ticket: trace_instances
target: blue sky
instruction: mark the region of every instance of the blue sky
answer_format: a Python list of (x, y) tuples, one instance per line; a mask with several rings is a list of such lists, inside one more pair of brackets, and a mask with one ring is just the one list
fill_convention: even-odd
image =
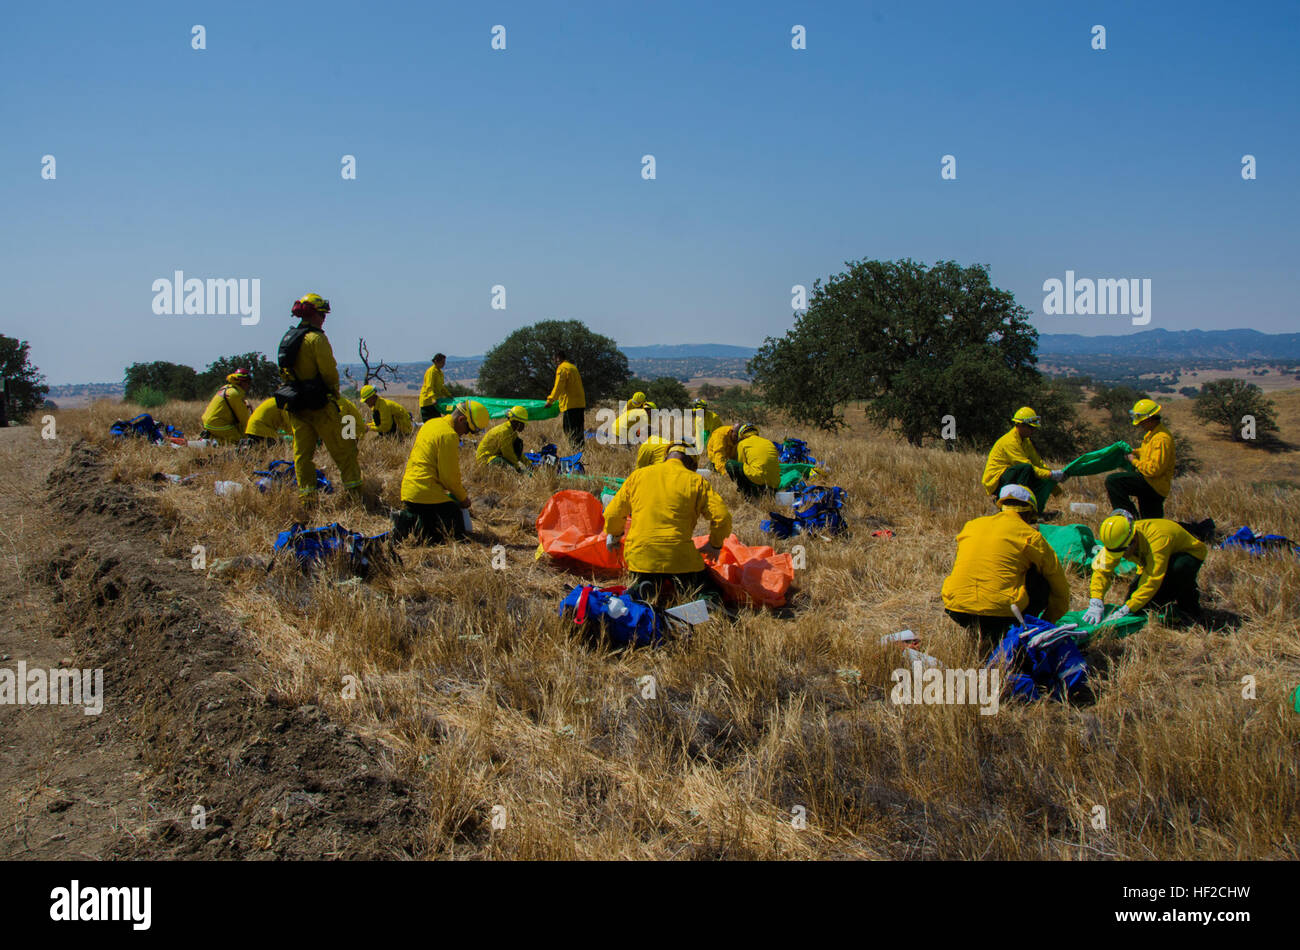
[[(358, 335), (389, 362), (482, 352), (517, 327), (546, 318), (577, 318), (624, 344), (726, 342), (753, 346), (791, 325), (791, 285), (827, 277), (860, 258), (980, 263), (1029, 310), (1040, 312), (1048, 277), (1151, 278), (1153, 327), (1295, 331), (1300, 87), (1294, 60), (1300, 4), (1025, 3), (508, 3), (443, 5), (261, 2), (10, 5), (0, 39), (0, 258), (5, 289), (0, 332), (27, 339), (50, 383), (116, 380), (131, 360), (170, 359), (200, 367), (222, 353), (274, 350), (294, 298), (314, 289), (335, 305), (326, 327), (341, 358), (353, 355)], [(261, 323), (244, 327), (237, 316), (155, 316), (151, 283), (180, 269), (189, 277), (261, 279)], [(1127, 316), (1036, 318), (1042, 332), (1132, 332)], [(1259, 179), (1242, 181), (1242, 155), (1256, 155)], [(940, 179), (942, 155), (957, 157), (957, 180)], [(1106, 26), (1107, 50), (1091, 49), (1092, 25)], [(641, 179), (641, 155), (655, 155), (657, 179)], [(356, 156), (356, 180), (340, 178), (342, 155)], [(794, 24), (807, 28), (807, 50), (790, 48)], [(506, 26), (506, 50), (490, 49), (493, 25)], [(206, 50), (191, 49), (192, 25), (206, 27)], [(506, 286), (506, 310), (490, 307), (495, 284)], [(56, 157), (57, 179), (40, 177), (45, 154)]]

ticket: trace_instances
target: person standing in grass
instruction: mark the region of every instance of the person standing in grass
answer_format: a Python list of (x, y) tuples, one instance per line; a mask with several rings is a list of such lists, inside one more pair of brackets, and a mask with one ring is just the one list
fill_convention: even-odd
[(969, 520), (957, 535), (957, 550), (953, 568), (943, 584), (941, 594), (947, 615), (966, 629), (978, 632), (985, 650), (995, 645), (1015, 621), (1013, 608), (1055, 623), (1068, 609), (1070, 596), (1069, 583), (1054, 551), (1037, 529), (1037, 499), (1027, 487), (1012, 483), (1001, 488), (998, 499), (999, 513)]
[(1042, 425), (1039, 415), (1030, 407), (1021, 407), (1012, 417), (1012, 428), (995, 442), (987, 458), (982, 478), (983, 487), (990, 497), (997, 497), (999, 490), (1010, 483), (1026, 486), (1036, 497), (1039, 510), (1043, 510), (1056, 485), (1065, 479), (1063, 471), (1050, 469), (1045, 465), (1032, 441), (1032, 433)]
[(422, 421), (438, 418), (441, 414), (437, 407), (437, 401), (451, 398), (451, 394), (446, 384), (443, 370), (446, 362), (446, 355), (438, 352), (433, 358), (430, 367), (425, 371), (419, 396), (419, 413)]
[(436, 418), (425, 423), (417, 434), (407, 461), (401, 485), (402, 510), (396, 514), (392, 540), (396, 542), (413, 535), (418, 539), (433, 543), (467, 536), (462, 510), (470, 508), (470, 499), (462, 481), (459, 457), (459, 445), (461, 436), (482, 431), (490, 422), (488, 410), (479, 402), (466, 400), (457, 404), (450, 416)]
[(323, 324), (330, 311), (329, 301), (311, 292), (295, 302), (291, 311), (301, 322), (285, 334), (278, 349), (282, 376), (301, 390), (312, 394), (319, 408), (290, 409), (288, 413), (293, 427), (295, 471), (300, 499), (307, 501), (314, 499), (317, 485), (314, 457), (318, 440), (322, 442), (339, 468), (344, 487), (351, 492), (360, 491), (361, 479), (356, 440), (343, 438), (342, 408), (356, 416), (359, 425), (359, 412), (341, 397), (337, 364), (330, 344), (323, 331)]
[(556, 354), (556, 374), (552, 390), (546, 400), (546, 405), (558, 404), (558, 409), (561, 414), (563, 431), (570, 441), (580, 450), (585, 446), (585, 426), (584, 413), (586, 405), (585, 394), (580, 374), (575, 364), (570, 362), (568, 352), (562, 350)]
[(1138, 449), (1126, 456), (1136, 471), (1128, 472), (1115, 472), (1107, 476), (1105, 485), (1112, 508), (1137, 512), (1141, 519), (1162, 519), (1164, 515), (1164, 503), (1171, 490), (1175, 466), (1175, 447), (1172, 434), (1161, 418), (1161, 407), (1151, 399), (1141, 399), (1130, 410), (1131, 423), (1144, 435)]
[(213, 396), (202, 416), (203, 430), (200, 437), (209, 438), (223, 444), (235, 444), (244, 436), (250, 413), (244, 397), (251, 387), (251, 376), (247, 370), (240, 368), (226, 376), (226, 381)]
[(709, 542), (703, 551), (713, 558), (718, 558), (722, 544), (731, 532), (732, 517), (722, 497), (697, 472), (697, 454), (692, 445), (679, 442), (668, 445), (664, 463), (635, 469), (623, 483), (605, 510), (606, 545), (612, 550), (618, 545), (629, 515), (631, 519), (624, 546), (624, 558), (631, 576), (630, 590), (639, 601), (659, 603), (665, 583), (671, 582), (676, 596), (690, 600), (711, 585), (703, 558), (692, 539), (698, 519), (709, 519)]

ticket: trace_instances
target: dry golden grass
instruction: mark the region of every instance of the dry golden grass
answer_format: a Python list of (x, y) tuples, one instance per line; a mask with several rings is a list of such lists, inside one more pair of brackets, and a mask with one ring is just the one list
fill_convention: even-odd
[[(879, 636), (908, 627), (924, 636), (926, 650), (953, 667), (977, 666), (976, 647), (943, 613), (939, 594), (962, 522), (992, 509), (978, 482), (983, 459), (974, 454), (911, 448), (867, 426), (858, 414), (851, 429), (833, 436), (777, 425), (768, 432), (803, 437), (850, 496), (851, 539), (803, 539), (807, 560), (791, 610), (717, 617), (688, 640), (660, 650), (604, 655), (580, 643), (555, 609), (576, 578), (534, 558), (534, 517), (560, 481), (478, 468), (468, 447), (461, 454), (478, 536), (466, 543), (403, 549), (403, 566), (361, 585), (256, 568), (208, 579), (212, 592), (244, 626), (265, 665), (263, 687), (312, 704), (384, 745), (394, 767), (423, 793), (430, 819), (420, 852), (431, 857), (588, 858), (1276, 858), (1297, 856), (1300, 719), (1287, 700), (1300, 679), (1300, 561), (1214, 551), (1201, 575), (1208, 603), (1246, 618), (1235, 632), (1149, 627), (1129, 640), (1099, 646), (1095, 707), (1008, 706), (987, 717), (972, 706), (894, 706), (888, 697), (898, 652), (878, 645)], [(292, 490), (218, 498), (210, 487), (216, 478), (245, 479), (253, 465), (232, 453), (151, 447), (135, 442), (108, 448), (112, 476), (156, 494), (172, 528), (162, 553), (188, 562), (192, 545), (204, 544), (209, 559), (268, 554), (276, 532), (302, 517)], [(1207, 463), (1202, 474), (1179, 481), (1166, 513), (1179, 520), (1211, 516), (1229, 530), (1243, 523), (1300, 538), (1295, 490), (1259, 490)], [(367, 486), (395, 506), (407, 447), (364, 439), (360, 453)], [(104, 403), (58, 415), (62, 438), (80, 433), (108, 445), (107, 425), (133, 408)], [(386, 528), (385, 520), (333, 495), (310, 516), (371, 534)], [(764, 511), (742, 502), (726, 480), (715, 477), (743, 541), (758, 544)], [(591, 446), (585, 458), (590, 472), (626, 475), (632, 456), (618, 447)], [(1107, 509), (1100, 477), (1070, 484), (1061, 503), (1088, 499)], [(194, 433), (201, 405), (170, 405), (154, 414)], [(143, 486), (152, 472), (201, 473), (193, 486)], [(528, 427), (527, 448), (558, 439), (557, 419)], [(489, 567), (496, 543), (507, 551), (506, 570)], [(654, 675), (657, 697), (643, 700), (640, 679)], [(1085, 581), (1075, 577), (1073, 607), (1086, 605)], [(1257, 699), (1243, 699), (1242, 677), (1256, 677)], [(505, 829), (491, 830), (494, 806), (504, 806)], [(806, 808), (807, 828), (792, 823), (795, 805)], [(1093, 827), (1096, 805), (1106, 808), (1105, 828)], [(322, 449), (317, 463), (338, 475)], [(869, 537), (887, 525), (893, 540)]]

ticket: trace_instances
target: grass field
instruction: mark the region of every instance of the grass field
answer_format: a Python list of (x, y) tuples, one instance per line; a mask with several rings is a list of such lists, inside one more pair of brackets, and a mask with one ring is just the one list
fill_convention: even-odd
[[(210, 596), (236, 618), (261, 658), (261, 689), (323, 708), (334, 720), (383, 745), (392, 768), (416, 789), (429, 817), (414, 852), (425, 857), (586, 858), (1295, 858), (1300, 852), (1300, 719), (1289, 700), (1300, 679), (1300, 561), (1213, 551), (1200, 575), (1207, 605), (1242, 617), (1236, 630), (1168, 629), (1155, 624), (1125, 641), (1101, 642), (1093, 652), (1098, 700), (1088, 708), (1004, 705), (985, 717), (973, 706), (895, 706), (888, 698), (898, 650), (878, 644), (881, 635), (911, 627), (946, 666), (978, 666), (976, 647), (943, 613), (939, 593), (963, 521), (993, 510), (979, 483), (982, 455), (908, 446), (853, 415), (850, 429), (831, 435), (776, 423), (765, 435), (803, 437), (849, 496), (850, 537), (802, 540), (807, 562), (788, 610), (718, 616), (688, 639), (659, 650), (605, 655), (581, 643), (555, 609), (577, 578), (534, 558), (536, 514), (560, 481), (479, 468), (468, 445), (461, 454), (477, 534), (465, 543), (402, 549), (403, 566), (359, 584), (251, 566), (209, 572)], [(296, 520), (336, 521), (368, 534), (387, 529), (386, 519), (337, 494), (305, 516), (292, 490), (217, 497), (214, 479), (247, 480), (254, 463), (238, 454), (110, 442), (108, 425), (138, 410), (113, 402), (57, 414), (61, 441), (83, 436), (105, 446), (111, 477), (156, 497), (170, 527), (158, 555), (188, 565), (194, 545), (204, 545), (209, 569), (222, 559), (269, 555), (275, 534)], [(1300, 455), (1237, 446), (1197, 426), (1182, 400), (1168, 409), (1171, 426), (1192, 438), (1202, 471), (1177, 482), (1166, 514), (1300, 537)], [(360, 446), (367, 493), (396, 506), (407, 446), (369, 438)], [(745, 543), (760, 543), (762, 510), (743, 502), (725, 478), (714, 477)], [(591, 472), (624, 475), (633, 463), (623, 448), (591, 445), (584, 460)], [(1058, 510), (1077, 500), (1106, 505), (1100, 477), (1067, 483)], [(153, 415), (195, 434), (201, 404), (167, 405)], [(1277, 393), (1283, 437), (1300, 430), (1300, 391)], [(559, 439), (557, 419), (528, 427), (526, 448)], [(155, 471), (198, 476), (189, 486), (150, 481)], [(1087, 606), (1085, 580), (1073, 577), (1072, 607)], [(507, 554), (503, 571), (490, 567), (496, 544)], [(322, 448), (317, 460), (333, 479), (338, 474)], [(647, 674), (655, 679), (656, 697), (642, 698)], [(1243, 677), (1253, 677), (1255, 698), (1244, 698)], [(892, 529), (893, 539), (870, 537), (878, 526)]]

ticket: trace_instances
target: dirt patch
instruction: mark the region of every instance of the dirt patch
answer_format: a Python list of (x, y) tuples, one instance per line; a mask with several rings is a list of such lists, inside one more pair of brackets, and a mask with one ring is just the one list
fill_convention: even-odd
[(48, 476), (50, 511), (76, 525), (75, 537), (58, 544), (40, 578), (53, 587), (57, 624), (72, 633), (80, 667), (104, 667), (105, 713), (135, 740), (141, 757), (147, 813), (131, 834), (119, 836), (104, 857), (301, 858), (380, 858), (417, 856), (424, 811), (381, 759), (380, 750), (335, 724), (313, 705), (290, 708), (277, 695), (257, 689), (263, 672), (240, 625), (217, 606), (206, 574), (191, 570), (188, 560), (164, 557), (160, 540), (168, 531), (146, 491), (108, 481), (98, 448), (82, 441)]

